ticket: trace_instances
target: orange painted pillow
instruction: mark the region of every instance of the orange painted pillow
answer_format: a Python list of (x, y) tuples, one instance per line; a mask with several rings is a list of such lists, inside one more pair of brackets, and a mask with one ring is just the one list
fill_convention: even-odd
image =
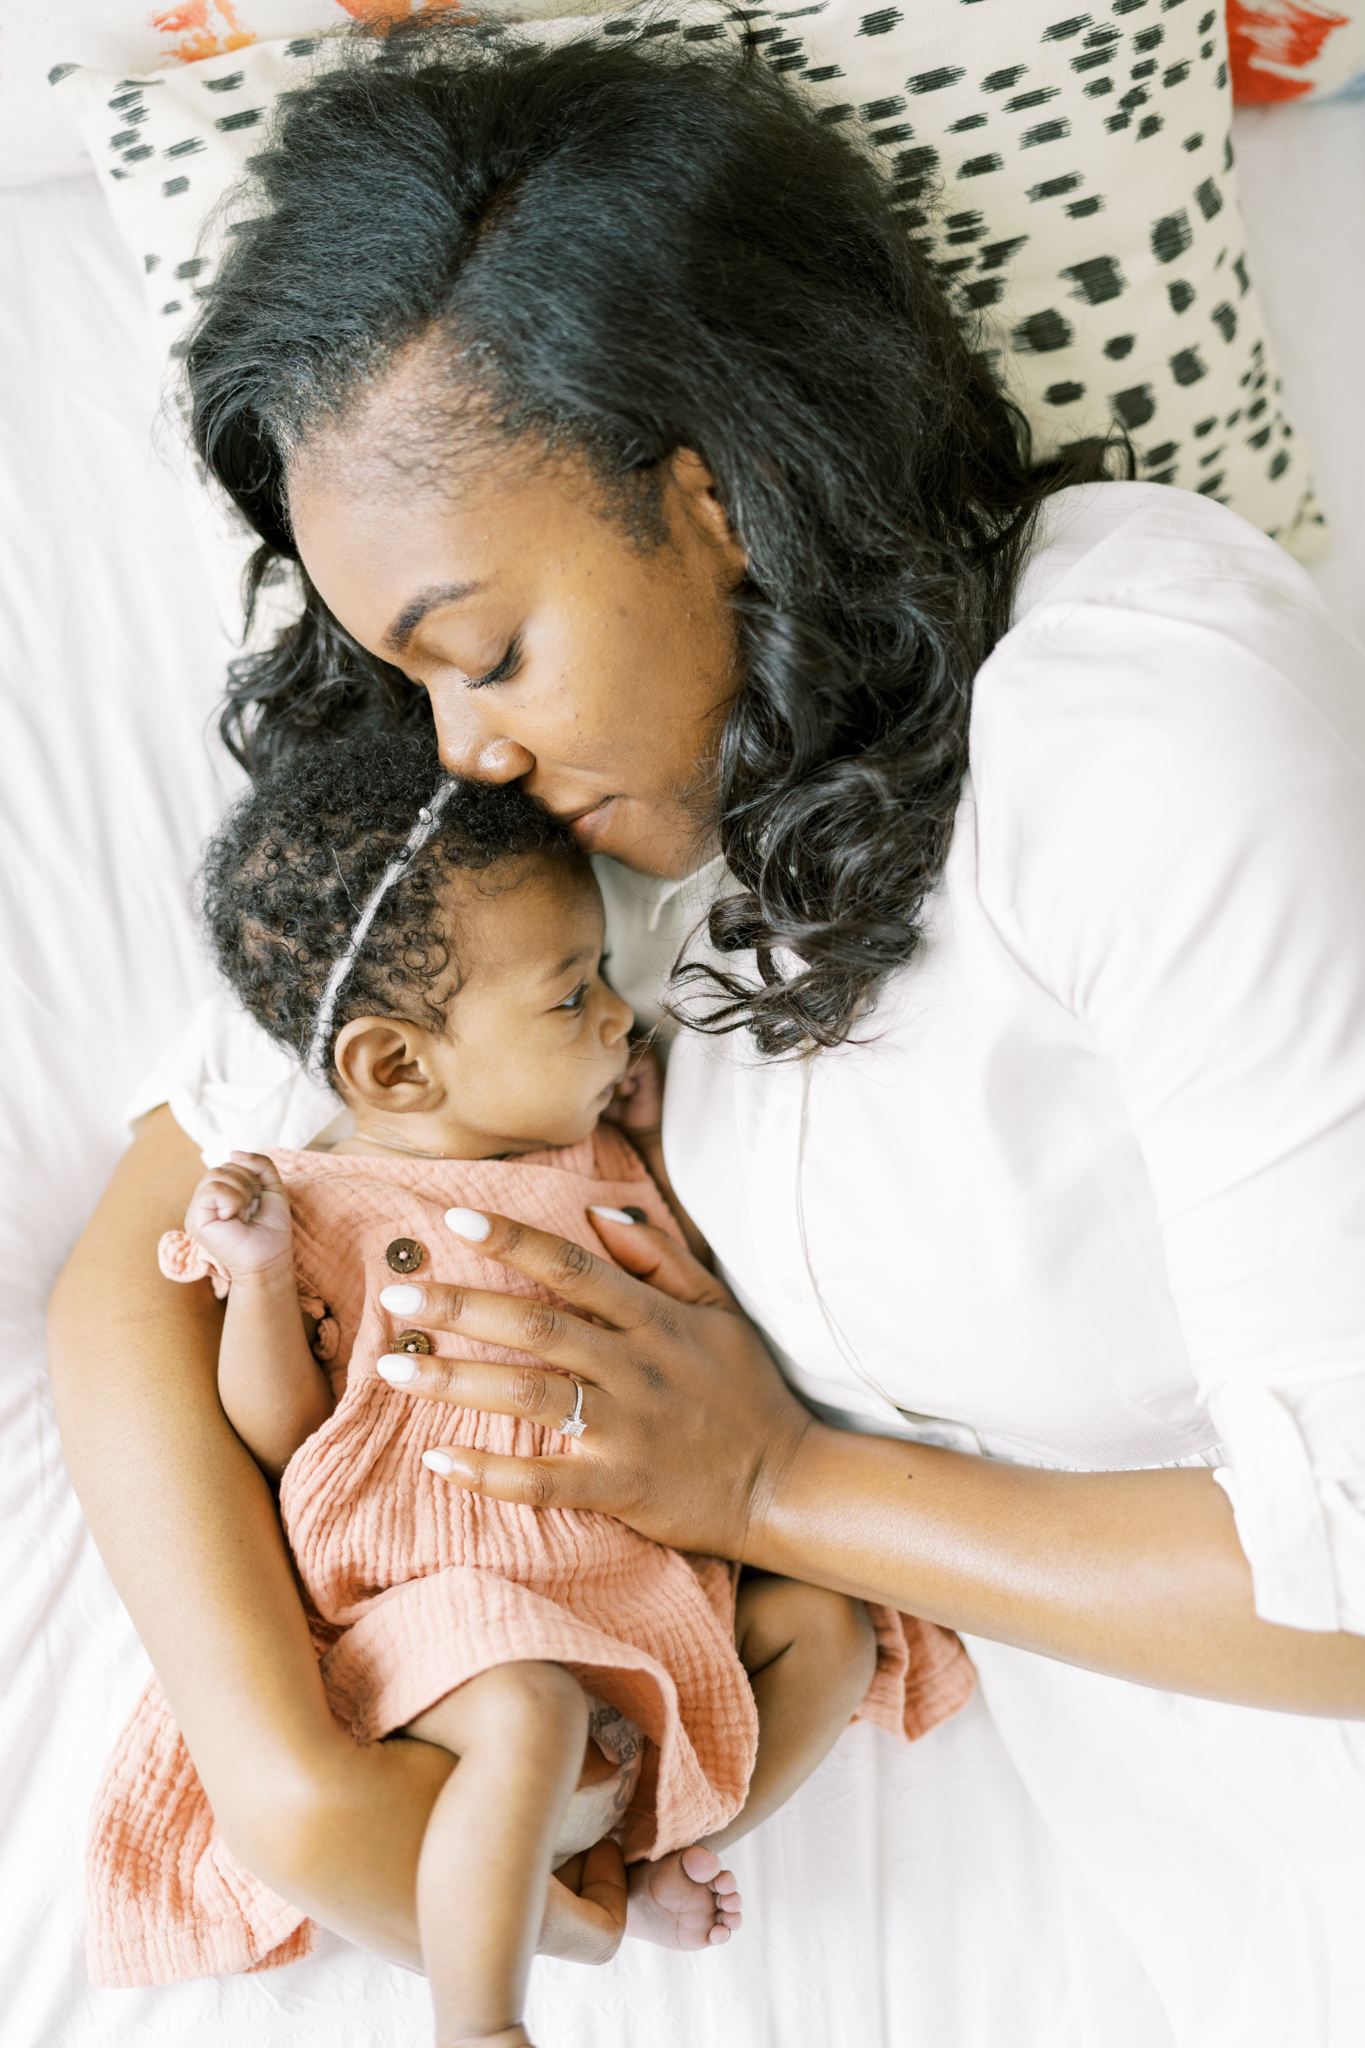
[(1360, 0), (1227, 0), (1227, 23), (1234, 102), (1240, 106), (1277, 104), (1312, 98), (1365, 96), (1365, 4)]

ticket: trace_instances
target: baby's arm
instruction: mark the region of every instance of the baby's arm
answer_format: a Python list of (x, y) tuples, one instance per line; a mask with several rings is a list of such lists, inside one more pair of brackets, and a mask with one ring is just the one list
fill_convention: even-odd
[(229, 1421), (269, 1476), (277, 1479), (296, 1450), (331, 1414), (335, 1405), (329, 1380), (308, 1346), (294, 1272), (291, 1219), (286, 1195), (268, 1157), (236, 1152), (229, 1163), (211, 1170), (194, 1190), (184, 1229), (225, 1269), (231, 1282), (220, 1348), (218, 1378), (220, 1399)]

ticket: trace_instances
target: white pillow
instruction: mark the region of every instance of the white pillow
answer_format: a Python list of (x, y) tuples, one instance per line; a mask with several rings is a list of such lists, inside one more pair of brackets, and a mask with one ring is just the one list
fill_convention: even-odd
[[(1105, 11), (1059, 15), (1059, 0), (1011, 0), (1009, 11), (956, 0), (918, 0), (908, 18), (897, 6), (815, 0), (785, 13), (747, 10), (743, 21), (769, 63), (795, 78), (888, 169), (909, 231), (929, 249), (1030, 418), (1040, 450), (1120, 424), (1133, 436), (1142, 475), (1216, 496), (1308, 561), (1325, 552), (1326, 536), (1301, 447), (1283, 414), (1274, 363), (1246, 266), (1229, 134), (1230, 98), (1222, 12), (1207, 0), (1112, 0)], [(55, 82), (84, 131), (121, 225), (145, 267), (151, 309), (168, 351), (182, 343), (220, 249), (225, 220), (215, 209), (247, 157), (262, 146), (276, 96), (340, 54), (331, 40), (295, 37), (138, 79), (73, 67)], [(583, 16), (506, 30), (540, 39), (628, 32), (648, 15)], [(669, 32), (699, 33), (692, 11)]]

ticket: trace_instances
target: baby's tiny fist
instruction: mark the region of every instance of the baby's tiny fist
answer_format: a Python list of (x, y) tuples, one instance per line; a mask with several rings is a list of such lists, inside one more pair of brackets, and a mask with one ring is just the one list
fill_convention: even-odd
[(258, 1167), (253, 1155), (239, 1156), (210, 1170), (197, 1186), (186, 1217), (185, 1230), (234, 1277), (265, 1272), (278, 1263), (290, 1262), (292, 1227), (287, 1199), (269, 1160), (261, 1158)]

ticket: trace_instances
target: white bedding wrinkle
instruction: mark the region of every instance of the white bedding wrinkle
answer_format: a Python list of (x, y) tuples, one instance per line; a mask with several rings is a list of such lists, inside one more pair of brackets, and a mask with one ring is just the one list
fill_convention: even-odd
[(152, 445), (158, 385), (136, 276), (91, 179), (81, 178), (0, 195), (0, 516), (0, 878), (0, 1042), (7, 1058), (0, 1114), (0, 1541), (0, 1668), (4, 1669), (0, 1782), (0, 2035), (7, 2048), (194, 2047), (403, 2047), (426, 2039), (425, 1986), (339, 1943), (295, 1973), (288, 1990), (256, 1980), (117, 1995), (92, 1991), (82, 1965), (83, 1857), (87, 1811), (106, 1755), (143, 1682), (147, 1662), (95, 1552), (66, 1477), (52, 1416), (42, 1341), (43, 1307), (55, 1277), (126, 1141), (122, 1106), (164, 1040), (187, 1020), (211, 983), (189, 913), (189, 886), (203, 837), (235, 783), (205, 739), (230, 645), (175, 472)]

